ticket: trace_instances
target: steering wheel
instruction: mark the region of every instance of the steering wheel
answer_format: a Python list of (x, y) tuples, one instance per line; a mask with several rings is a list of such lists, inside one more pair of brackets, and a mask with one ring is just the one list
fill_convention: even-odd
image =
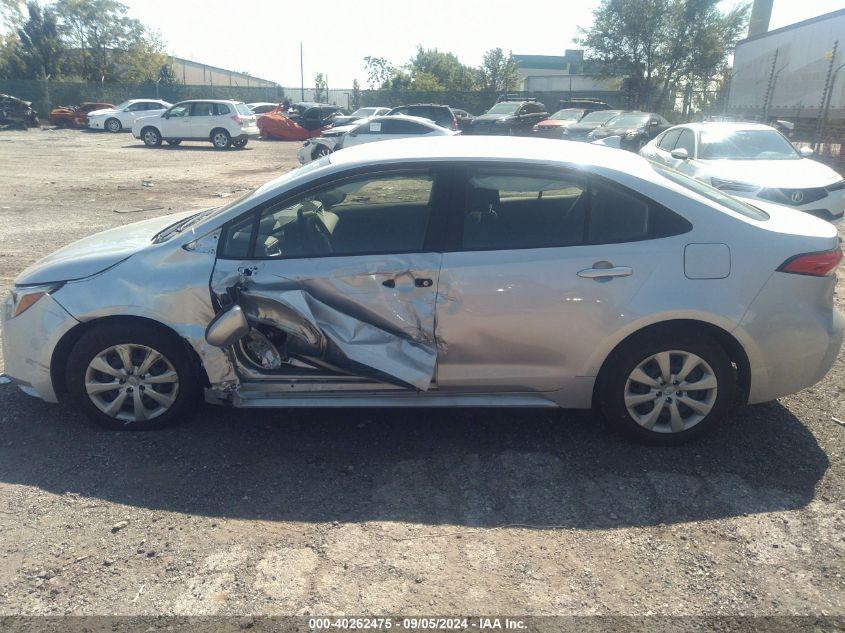
[(306, 212), (301, 206), (297, 212), (297, 233), (308, 245), (312, 249), (315, 254), (331, 254), (333, 251), (331, 243), (331, 235), (319, 216), (323, 207), (318, 210)]

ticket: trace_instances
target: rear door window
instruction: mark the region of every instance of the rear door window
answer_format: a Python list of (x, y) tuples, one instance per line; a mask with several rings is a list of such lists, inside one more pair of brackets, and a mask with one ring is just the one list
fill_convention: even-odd
[(191, 112), (191, 116), (195, 117), (214, 116), (214, 104), (206, 102), (197, 102), (193, 104)]
[(214, 106), (214, 116), (220, 116), (227, 115), (231, 113), (230, 107), (226, 104), (220, 103), (216, 103)]

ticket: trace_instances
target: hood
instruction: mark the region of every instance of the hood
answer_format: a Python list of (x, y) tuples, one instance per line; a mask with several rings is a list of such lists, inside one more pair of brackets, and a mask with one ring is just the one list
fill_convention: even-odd
[(808, 188), (830, 186), (843, 178), (831, 168), (817, 161), (805, 158), (795, 160), (696, 160), (694, 164), (701, 168), (700, 176), (710, 176), (770, 188)]
[(116, 114), (120, 111), (112, 107), (103, 109), (95, 110), (88, 112), (88, 117), (107, 115)]
[(576, 124), (577, 122), (573, 120), (567, 120), (545, 119), (537, 124), (538, 126), (543, 127), (554, 127), (559, 128), (570, 127)]
[(567, 127), (568, 130), (575, 132), (589, 132), (595, 130), (603, 124), (591, 122), (584, 123), (582, 122), (577, 122)]
[(94, 275), (122, 261), (150, 245), (152, 237), (161, 230), (174, 223), (197, 213), (197, 210), (154, 218), (134, 223), (95, 234), (72, 243), (41, 259), (24, 270), (15, 281), (15, 285), (32, 285), (80, 279)]
[(629, 133), (642, 133), (644, 129), (643, 127), (622, 126), (618, 127), (614, 126), (614, 127), (601, 126), (593, 130), (595, 136), (601, 138), (601, 137), (614, 136), (624, 136)]
[(505, 119), (514, 115), (506, 114), (488, 114), (490, 113), (478, 116), (473, 119), (473, 122), (489, 122), (501, 120)]

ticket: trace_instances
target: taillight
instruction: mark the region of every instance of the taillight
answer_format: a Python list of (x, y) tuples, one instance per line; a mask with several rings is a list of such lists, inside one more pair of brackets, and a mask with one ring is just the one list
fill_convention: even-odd
[(830, 274), (838, 265), (843, 257), (842, 249), (838, 247), (828, 251), (815, 252), (800, 254), (792, 257), (785, 261), (777, 270), (781, 272), (821, 277)]
[(456, 131), (458, 127), (457, 124), (457, 119), (453, 117), (452, 121), (451, 122), (451, 129), (452, 131)]

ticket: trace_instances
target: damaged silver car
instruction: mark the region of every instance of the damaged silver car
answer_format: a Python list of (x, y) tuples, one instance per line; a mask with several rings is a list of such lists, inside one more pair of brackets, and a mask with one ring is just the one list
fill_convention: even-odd
[(280, 177), (228, 206), (141, 222), (88, 237), (41, 260), (20, 275), (5, 305), (2, 325), (7, 374), (26, 392), (52, 403), (66, 397), (99, 424), (118, 429), (155, 429), (184, 417), (199, 400), (237, 407), (434, 406), (600, 407), (606, 416), (641, 438), (672, 443), (700, 433), (737, 404), (767, 401), (817, 383), (830, 368), (842, 343), (843, 323), (832, 304), (834, 273), (842, 254), (832, 225), (773, 204), (748, 205), (696, 181), (631, 154), (606, 148), (533, 139), (471, 137), (390, 141), (342, 150)]

